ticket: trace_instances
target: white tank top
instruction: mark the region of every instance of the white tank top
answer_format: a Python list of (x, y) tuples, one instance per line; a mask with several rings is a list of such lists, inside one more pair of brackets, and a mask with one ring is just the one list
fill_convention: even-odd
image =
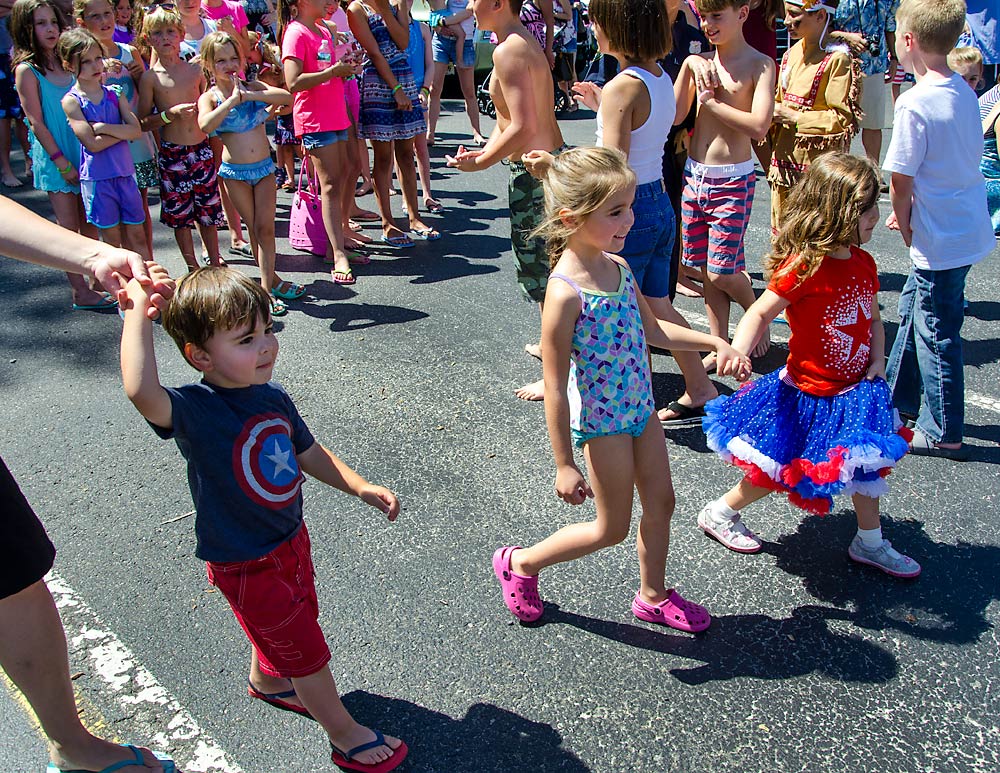
[[(631, 132), (628, 162), (637, 177), (638, 186), (662, 179), (662, 162), (665, 144), (676, 114), (676, 105), (671, 77), (661, 68), (660, 76), (656, 76), (642, 68), (628, 66), (617, 77), (635, 77), (642, 81), (650, 98), (650, 111), (647, 120), (638, 128)], [(603, 122), (598, 111), (597, 124), (597, 145), (603, 145)]]

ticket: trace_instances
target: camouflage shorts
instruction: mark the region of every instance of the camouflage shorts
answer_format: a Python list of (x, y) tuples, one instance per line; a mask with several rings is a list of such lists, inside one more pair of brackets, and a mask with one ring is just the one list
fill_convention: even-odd
[(509, 182), (509, 199), (512, 248), (516, 262), (517, 281), (525, 295), (534, 302), (543, 302), (549, 269), (548, 256), (545, 241), (540, 238), (531, 238), (530, 234), (541, 224), (544, 216), (544, 199), (542, 183), (527, 172), (522, 164), (512, 163)]

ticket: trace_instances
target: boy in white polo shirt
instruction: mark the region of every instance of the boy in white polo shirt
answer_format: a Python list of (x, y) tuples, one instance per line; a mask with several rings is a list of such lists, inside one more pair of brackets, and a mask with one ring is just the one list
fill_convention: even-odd
[(966, 8), (964, 0), (903, 0), (897, 13), (896, 52), (901, 65), (916, 77), (916, 86), (898, 98), (895, 109), (894, 132), (883, 168), (891, 173), (891, 197), (893, 212), (886, 225), (899, 231), (910, 250), (912, 266), (899, 300), (900, 325), (889, 358), (887, 376), (898, 412), (916, 419), (911, 453), (962, 460), (967, 456), (962, 443), (964, 416), (964, 384), (961, 330), (964, 318), (963, 303), (965, 280), (970, 267), (993, 251), (994, 239), (986, 202), (985, 182), (978, 168), (983, 150), (977, 99), (963, 79), (948, 67), (946, 58), (964, 28)]

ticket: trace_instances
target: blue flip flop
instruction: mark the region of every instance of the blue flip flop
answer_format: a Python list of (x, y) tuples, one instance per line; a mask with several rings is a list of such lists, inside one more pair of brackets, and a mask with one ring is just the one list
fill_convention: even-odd
[(252, 683), (248, 679), (248, 695), (253, 698), (260, 700), (276, 708), (286, 711), (294, 713), (315, 721), (314, 718), (308, 710), (301, 706), (289, 703), (282, 699), (293, 697), (297, 697), (294, 689), (283, 692), (275, 693), (265, 693), (254, 687)]
[(101, 293), (102, 299), (98, 304), (79, 304), (73, 303), (72, 307), (74, 311), (105, 311), (118, 309), (118, 301), (107, 292)]
[(415, 242), (409, 237), (405, 235), (402, 235), (390, 237), (383, 235), (380, 240), (384, 244), (397, 248), (402, 249), (410, 248), (415, 246)]
[(427, 228), (423, 229), (414, 229), (409, 232), (416, 238), (427, 241), (435, 241), (441, 238), (441, 233), (432, 228)]
[[(135, 757), (131, 760), (127, 760), (116, 763), (105, 768), (97, 773), (113, 773), (124, 768), (135, 766), (144, 767), (143, 756), (139, 748), (130, 744), (122, 747), (130, 750)], [(152, 753), (161, 764), (165, 773), (178, 773), (174, 761), (166, 755), (153, 751)], [(58, 768), (55, 764), (50, 762), (47, 767), (46, 773), (95, 773), (91, 771), (64, 769)]]

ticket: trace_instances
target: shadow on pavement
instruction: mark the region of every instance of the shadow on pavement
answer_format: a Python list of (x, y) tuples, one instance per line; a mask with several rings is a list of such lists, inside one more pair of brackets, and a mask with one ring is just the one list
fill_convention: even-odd
[(778, 619), (763, 615), (734, 615), (713, 617), (712, 625), (705, 633), (694, 636), (664, 628), (656, 630), (636, 625), (598, 619), (565, 611), (553, 602), (546, 602), (544, 619), (536, 625), (567, 624), (593, 634), (634, 647), (702, 662), (701, 666), (670, 669), (670, 673), (680, 681), (692, 685), (743, 677), (766, 679), (785, 679), (817, 672), (845, 682), (883, 683), (894, 678), (897, 672), (896, 658), (880, 647), (857, 637), (831, 631), (826, 624), (827, 620), (851, 620), (850, 614), (841, 610), (812, 606), (794, 609), (790, 618)]
[(342, 697), (344, 704), (358, 722), (406, 740), (410, 750), (402, 771), (434, 771), (438, 773), (507, 773), (511, 771), (549, 771), (573, 773), (586, 773), (591, 769), (571, 752), (561, 747), (562, 737), (551, 725), (530, 720), (491, 704), (477, 703), (470, 706), (464, 718), (456, 719), (402, 699), (388, 698), (363, 691), (354, 691)]
[[(856, 531), (856, 518), (851, 510), (824, 517), (806, 517), (795, 532), (765, 546), (765, 551), (776, 557), (779, 569), (802, 578), (805, 590), (820, 601), (854, 609), (845, 617), (865, 629), (896, 631), (915, 638), (953, 644), (972, 644), (993, 627), (984, 616), (991, 602), (1000, 598), (1000, 546), (936, 543), (927, 535), (920, 521), (883, 519), (885, 535), (899, 551), (911, 556), (922, 565), (922, 575), (914, 580), (897, 580), (869, 567), (853, 564), (846, 555), (846, 548)], [(949, 514), (934, 512), (927, 517), (976, 518), (976, 513)]]

